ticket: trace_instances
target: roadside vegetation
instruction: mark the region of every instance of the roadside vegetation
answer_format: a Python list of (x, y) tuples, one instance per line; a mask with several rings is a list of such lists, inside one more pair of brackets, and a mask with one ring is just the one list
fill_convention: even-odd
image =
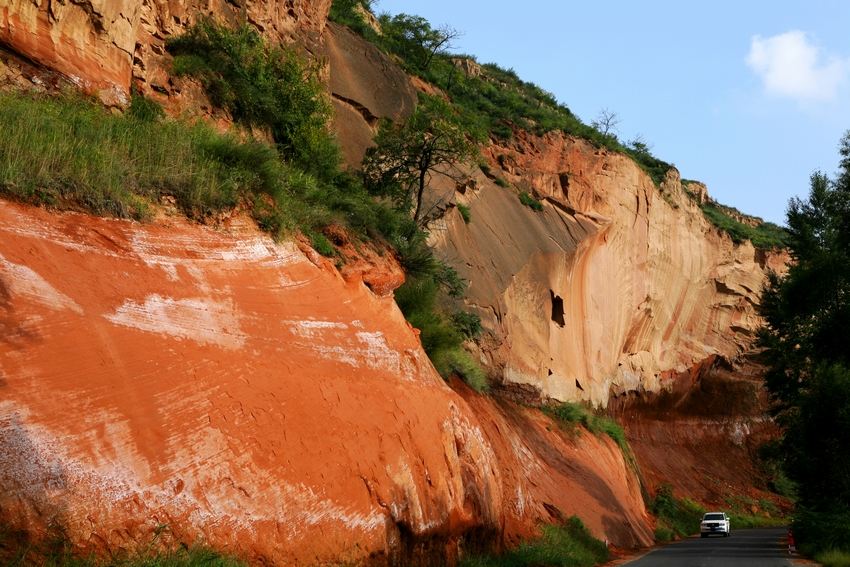
[(790, 200), (787, 214), (789, 247), (794, 261), (783, 278), (773, 273), (763, 294), (761, 312), (767, 322), (759, 337), (770, 369), (765, 376), (776, 419), (785, 430), (781, 446), (782, 463), (788, 477), (796, 486), (797, 497), (793, 526), (799, 549), (810, 555), (824, 558), (826, 563), (840, 565), (850, 554), (850, 451), (845, 450), (850, 444), (850, 349), (847, 342), (847, 330), (850, 326), (850, 164), (850, 132), (846, 132), (839, 145), (839, 170), (835, 178), (819, 172), (812, 174), (808, 198)]
[(678, 498), (674, 495), (672, 485), (664, 484), (659, 486), (654, 497), (649, 504), (649, 508), (657, 518), (657, 526), (655, 532), (656, 541), (665, 542), (675, 539), (686, 537), (699, 531), (700, 522), (705, 512), (704, 508), (692, 500), (685, 498)]
[(590, 567), (606, 562), (609, 557), (609, 552), (605, 543), (594, 538), (578, 517), (573, 516), (560, 525), (547, 525), (542, 527), (542, 534), (539, 538), (525, 542), (515, 549), (500, 555), (483, 555), (466, 557), (460, 562), (461, 567), (535, 567), (540, 566), (565, 567)]
[[(479, 65), (472, 56), (451, 53), (452, 41), (460, 34), (450, 27), (435, 28), (424, 18), (407, 14), (391, 16), (384, 14), (378, 17), (381, 33), (377, 32), (365, 23), (360, 9), (370, 10), (375, 2), (364, 0), (334, 0), (331, 12), (331, 19), (350, 28), (389, 54), (396, 57), (407, 71), (438, 87), (447, 94), (462, 118), (466, 131), (475, 137), (485, 138), (512, 139), (515, 129), (522, 129), (539, 135), (555, 131), (586, 139), (597, 146), (628, 155), (644, 169), (656, 183), (660, 184), (671, 165), (653, 156), (648, 145), (641, 140), (624, 143), (618, 139), (613, 128), (586, 125), (552, 94), (532, 83), (524, 81), (512, 70), (493, 64)], [(463, 66), (476, 68), (476, 73), (466, 73)]]
[(16, 532), (0, 525), (0, 561), (3, 565), (24, 567), (34, 565), (45, 567), (247, 567), (246, 563), (202, 546), (185, 547), (181, 545), (169, 550), (163, 550), (157, 544), (157, 535), (147, 549), (143, 549), (131, 554), (117, 554), (104, 559), (90, 554), (84, 554), (74, 548), (60, 530), (41, 542), (32, 541), (27, 534)]

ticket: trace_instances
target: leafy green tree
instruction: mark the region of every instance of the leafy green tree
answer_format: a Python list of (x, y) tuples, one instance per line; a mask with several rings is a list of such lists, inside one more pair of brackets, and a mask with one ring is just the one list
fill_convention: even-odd
[(413, 209), (413, 220), (420, 225), (424, 223), (423, 197), (433, 175), (438, 174), (456, 178), (456, 164), (472, 159), (476, 153), (476, 147), (467, 137), (457, 115), (448, 103), (437, 97), (423, 96), (416, 109), (407, 120), (397, 123), (383, 122), (375, 139), (376, 145), (368, 150), (363, 163), (363, 172), (365, 183), (375, 194), (391, 198), (399, 208), (406, 210)]
[(784, 445), (788, 475), (799, 485), (797, 527), (799, 539), (818, 549), (850, 542), (850, 390), (850, 218), (850, 135), (848, 131), (840, 143), (840, 171), (833, 180), (821, 173), (812, 174), (809, 198), (791, 200), (787, 214), (789, 246), (794, 260), (785, 277), (771, 276), (761, 302), (766, 324), (760, 335), (770, 366), (766, 379), (778, 419), (786, 431)]
[(447, 52), (452, 46), (452, 41), (459, 37), (460, 33), (452, 27), (444, 26), (434, 29), (424, 17), (401, 13), (391, 17), (386, 14), (382, 15), (379, 20), (383, 36), (382, 40), (389, 49), (400, 56), (407, 65), (415, 71), (422, 72), (427, 70), (436, 56)]

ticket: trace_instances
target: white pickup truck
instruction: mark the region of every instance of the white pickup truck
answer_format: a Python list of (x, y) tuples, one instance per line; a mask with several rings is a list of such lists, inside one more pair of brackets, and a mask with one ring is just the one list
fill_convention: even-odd
[(721, 534), (725, 537), (731, 536), (731, 527), (730, 520), (726, 513), (722, 512), (709, 512), (704, 515), (700, 527), (700, 535), (704, 538), (712, 534)]

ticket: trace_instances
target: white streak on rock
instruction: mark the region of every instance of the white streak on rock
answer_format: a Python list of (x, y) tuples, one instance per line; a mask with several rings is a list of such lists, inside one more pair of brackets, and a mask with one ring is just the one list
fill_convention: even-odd
[(40, 275), (28, 267), (10, 262), (0, 255), (0, 275), (8, 288), (11, 294), (25, 297), (53, 310), (69, 310), (82, 316), (83, 309), (71, 298), (57, 290)]
[(224, 348), (235, 349), (242, 347), (246, 339), (239, 326), (239, 318), (231, 301), (217, 301), (207, 298), (174, 299), (154, 294), (148, 296), (143, 304), (128, 300), (113, 313), (103, 317), (116, 324), (148, 332), (168, 335), (182, 339), (188, 339), (201, 343), (214, 344)]

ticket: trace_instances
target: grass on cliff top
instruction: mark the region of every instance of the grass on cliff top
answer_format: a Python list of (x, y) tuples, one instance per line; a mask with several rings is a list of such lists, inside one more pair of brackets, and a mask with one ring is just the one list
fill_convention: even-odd
[(542, 534), (539, 538), (522, 543), (519, 547), (500, 555), (486, 555), (465, 557), (460, 563), (461, 567), (534, 567), (541, 566), (566, 567), (590, 567), (608, 561), (609, 554), (606, 544), (593, 536), (578, 517), (572, 516), (562, 525), (547, 525), (542, 528)]
[(786, 247), (788, 243), (788, 233), (784, 228), (769, 222), (762, 222), (756, 226), (745, 224), (732, 217), (730, 213), (738, 212), (727, 207), (711, 203), (705, 203), (700, 207), (707, 219), (718, 228), (728, 234), (735, 243), (740, 243), (747, 240), (751, 241), (756, 248), (767, 250)]
[(236, 133), (220, 133), (200, 122), (150, 120), (136, 117), (135, 111), (116, 116), (93, 102), (73, 94), (53, 97), (0, 92), (0, 194), (24, 202), (66, 209), (81, 209), (101, 215), (145, 220), (151, 216), (154, 205), (168, 198), (191, 219), (204, 220), (244, 204), (262, 228), (276, 236), (289, 231), (319, 229), (335, 221), (361, 231), (372, 230), (393, 213), (382, 208), (360, 186), (341, 175), (331, 182), (323, 181), (281, 159), (274, 146)]

